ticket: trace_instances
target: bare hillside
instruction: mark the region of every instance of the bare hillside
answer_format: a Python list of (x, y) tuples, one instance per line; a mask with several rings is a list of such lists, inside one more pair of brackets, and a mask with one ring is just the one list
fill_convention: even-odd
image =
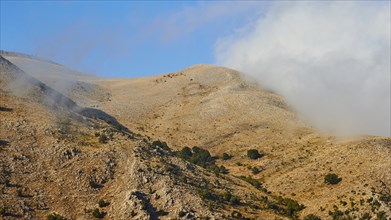
[[(0, 204), (6, 218), (43, 218), (54, 211), (70, 219), (93, 219), (93, 211), (97, 208), (109, 219), (208, 219), (282, 219), (287, 218), (298, 219), (313, 214), (323, 219), (357, 219), (367, 217), (386, 219), (391, 216), (391, 139), (383, 137), (365, 137), (339, 138), (321, 133), (302, 121), (282, 97), (260, 88), (235, 70), (209, 65), (195, 65), (180, 71), (149, 77), (133, 79), (106, 79), (67, 72), (51, 75), (51, 69), (66, 69), (58, 64), (14, 54), (8, 54), (1, 61), (1, 94), (0, 161), (2, 178)], [(65, 79), (84, 86), (61, 89), (58, 83)], [(20, 84), (33, 88), (35, 92), (19, 93), (14, 89)], [(250, 159), (248, 150), (257, 150), (260, 154)], [(108, 202), (107, 206), (98, 207), (99, 199)], [(19, 80), (21, 75), (30, 80)], [(193, 146), (207, 149), (208, 153)], [(33, 67), (38, 65), (41, 70), (37, 71)]]
[[(334, 212), (336, 206), (343, 210), (361, 210), (349, 215), (358, 217), (367, 212), (374, 216), (377, 211), (373, 211), (372, 203), (364, 202), (361, 207), (361, 201), (376, 200), (381, 204), (376, 210), (390, 211), (391, 207), (390, 195), (391, 187), (391, 139), (380, 137), (362, 137), (343, 139), (320, 133), (301, 121), (295, 113), (280, 96), (263, 90), (242, 77), (238, 72), (226, 68), (207, 65), (196, 65), (180, 71), (141, 79), (107, 79), (99, 82), (112, 92), (112, 100), (101, 104), (101, 108), (114, 115), (122, 122), (133, 129), (155, 138), (164, 140), (177, 150), (185, 146), (201, 146), (220, 156), (226, 153), (235, 156), (231, 159), (219, 162), (229, 169), (232, 175), (247, 175), (260, 180), (273, 192), (296, 199), (307, 207), (302, 213), (317, 213), (324, 218), (330, 218), (329, 211)], [(328, 186), (324, 181), (324, 177), (331, 173), (336, 173), (344, 180), (336, 186)], [(257, 149), (265, 155), (260, 159), (250, 161), (245, 153), (250, 149)], [(251, 170), (255, 167), (262, 172), (254, 174)]]

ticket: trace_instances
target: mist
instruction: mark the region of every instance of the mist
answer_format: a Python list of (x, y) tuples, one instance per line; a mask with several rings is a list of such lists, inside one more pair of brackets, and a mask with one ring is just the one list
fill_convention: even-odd
[(321, 130), (343, 136), (358, 135), (370, 135), (391, 136), (390, 100), (391, 96), (390, 83), (390, 50), (391, 46), (390, 39), (390, 2), (320, 2), (298, 2), (292, 3), (282, 2), (272, 5), (266, 16), (261, 17), (238, 30), (232, 35), (218, 39), (216, 43), (215, 54), (217, 64), (236, 69), (253, 78), (263, 87), (284, 96), (293, 109), (297, 111), (302, 119)]

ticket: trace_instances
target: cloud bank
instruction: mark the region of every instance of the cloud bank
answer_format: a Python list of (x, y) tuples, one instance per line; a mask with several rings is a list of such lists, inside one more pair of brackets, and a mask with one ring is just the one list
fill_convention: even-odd
[(321, 2), (312, 2), (280, 3), (272, 6), (266, 16), (248, 25), (233, 35), (218, 39), (216, 46), (216, 60), (219, 65), (231, 67), (251, 76), (258, 81), (261, 86), (274, 91), (284, 96), (289, 104), (306, 120), (322, 130), (340, 135), (374, 135), (391, 136), (390, 101), (391, 97), (390, 60), (390, 31), (390, 2)]

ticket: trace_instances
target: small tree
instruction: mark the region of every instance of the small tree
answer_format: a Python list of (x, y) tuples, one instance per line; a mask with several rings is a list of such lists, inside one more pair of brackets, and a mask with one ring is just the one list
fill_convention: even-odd
[(333, 173), (330, 173), (326, 175), (324, 179), (324, 182), (328, 184), (337, 184), (343, 179), (339, 177), (337, 177), (339, 176)]
[(258, 152), (259, 151), (255, 149), (251, 149), (247, 151), (247, 156), (251, 159), (257, 159), (263, 156)]

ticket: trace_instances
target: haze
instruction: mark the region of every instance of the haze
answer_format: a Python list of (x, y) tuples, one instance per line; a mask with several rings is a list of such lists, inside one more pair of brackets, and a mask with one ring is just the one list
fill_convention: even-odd
[(240, 70), (257, 80), (262, 86), (272, 90), (284, 96), (294, 109), (301, 113), (302, 117), (324, 131), (333, 132), (339, 135), (350, 135), (365, 134), (390, 136), (390, 19), (390, 2), (305, 2), (289, 3), (285, 2), (273, 5), (266, 15), (245, 27), (234, 35), (222, 38), (217, 42), (216, 55), (219, 64)]

